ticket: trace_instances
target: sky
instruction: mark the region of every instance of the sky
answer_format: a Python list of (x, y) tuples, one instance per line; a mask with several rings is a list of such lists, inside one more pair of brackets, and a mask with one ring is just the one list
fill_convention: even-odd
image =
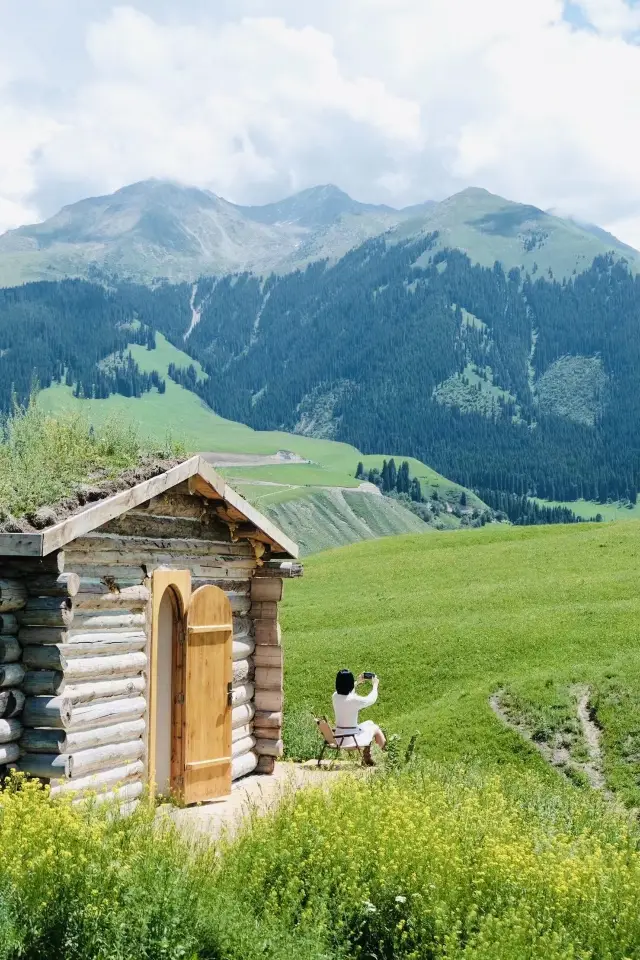
[(334, 183), (359, 200), (400, 206), (448, 196), (468, 186), (479, 186), (506, 197), (598, 224), (640, 249), (640, 3), (621, 0), (284, 0), (134, 0), (128, 4), (97, 0), (0, 0), (0, 231), (48, 217), (65, 204), (151, 177), (168, 178), (206, 188), (237, 203), (264, 203), (316, 184)]

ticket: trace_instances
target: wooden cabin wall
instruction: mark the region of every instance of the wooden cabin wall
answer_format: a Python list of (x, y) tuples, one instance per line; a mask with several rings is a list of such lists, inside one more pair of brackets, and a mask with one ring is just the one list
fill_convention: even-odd
[(148, 703), (148, 671), (150, 651), (150, 587), (154, 568), (189, 569), (194, 589), (212, 583), (228, 594), (233, 610), (232, 779), (252, 772), (273, 773), (275, 758), (282, 755), (282, 652), (277, 613), (284, 585), (274, 571), (259, 567), (249, 541), (232, 542), (228, 525), (219, 519), (210, 501), (190, 493), (185, 483), (118, 518), (42, 560), (1, 558), (0, 565), (0, 775), (11, 766), (50, 782), (53, 794), (76, 791), (79, 803), (87, 792), (98, 790), (102, 798), (117, 799), (125, 810), (135, 805), (147, 781)]
[(23, 731), (21, 719), (25, 696), (20, 689), (25, 670), (21, 663), (21, 649), (18, 640), (18, 624), (17, 615), (25, 606), (27, 599), (27, 592), (23, 574), (25, 569), (19, 564), (3, 564), (0, 568), (0, 779), (5, 776), (10, 766), (16, 762), (20, 754), (18, 743)]
[(28, 599), (23, 612), (20, 637), (24, 675), (21, 686), (26, 695), (19, 769), (52, 781), (52, 792), (99, 789), (128, 803), (137, 800), (147, 776), (146, 758), (151, 574), (158, 567), (191, 570), (193, 589), (211, 583), (225, 590), (233, 609), (233, 779), (254, 771), (263, 745), (257, 744), (253, 726), (255, 707), (254, 621), (251, 616), (251, 581), (257, 565), (252, 546), (246, 541), (232, 543), (229, 530), (204, 500), (178, 487), (65, 546), (64, 566), (73, 587), (55, 597)]

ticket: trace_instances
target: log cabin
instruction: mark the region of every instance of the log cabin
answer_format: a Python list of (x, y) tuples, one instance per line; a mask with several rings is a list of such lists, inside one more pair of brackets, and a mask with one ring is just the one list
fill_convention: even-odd
[(282, 752), (283, 660), (278, 611), (285, 579), (302, 575), (296, 544), (234, 491), (201, 456), (194, 456), (162, 473), (97, 502), (37, 533), (0, 533), (0, 773), (13, 768), (49, 783), (52, 795), (72, 792), (80, 803), (88, 794), (114, 801), (127, 810), (145, 793), (176, 797), (186, 804), (215, 800), (230, 793), (232, 781), (255, 772), (269, 775)]

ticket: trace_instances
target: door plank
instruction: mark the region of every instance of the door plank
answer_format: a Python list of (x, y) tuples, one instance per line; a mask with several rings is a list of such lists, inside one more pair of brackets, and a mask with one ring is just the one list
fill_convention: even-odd
[(228, 701), (228, 691), (232, 678), (232, 617), (230, 600), (223, 591), (213, 585), (206, 585), (192, 593), (187, 622), (187, 631), (184, 724), (184, 799), (186, 803), (204, 802), (229, 794), (231, 789), (231, 706)]

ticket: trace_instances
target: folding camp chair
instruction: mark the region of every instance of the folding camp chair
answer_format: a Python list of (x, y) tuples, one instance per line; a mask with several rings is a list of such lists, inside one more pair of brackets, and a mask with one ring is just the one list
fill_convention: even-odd
[[(315, 719), (319, 732), (323, 738), (322, 748), (317, 761), (317, 765), (320, 766), (327, 748), (337, 751), (334, 759), (338, 758), (342, 750), (348, 751), (352, 751), (356, 750), (362, 759), (362, 751), (355, 734), (336, 735), (326, 717), (316, 718)], [(353, 741), (348, 744), (343, 741)]]

